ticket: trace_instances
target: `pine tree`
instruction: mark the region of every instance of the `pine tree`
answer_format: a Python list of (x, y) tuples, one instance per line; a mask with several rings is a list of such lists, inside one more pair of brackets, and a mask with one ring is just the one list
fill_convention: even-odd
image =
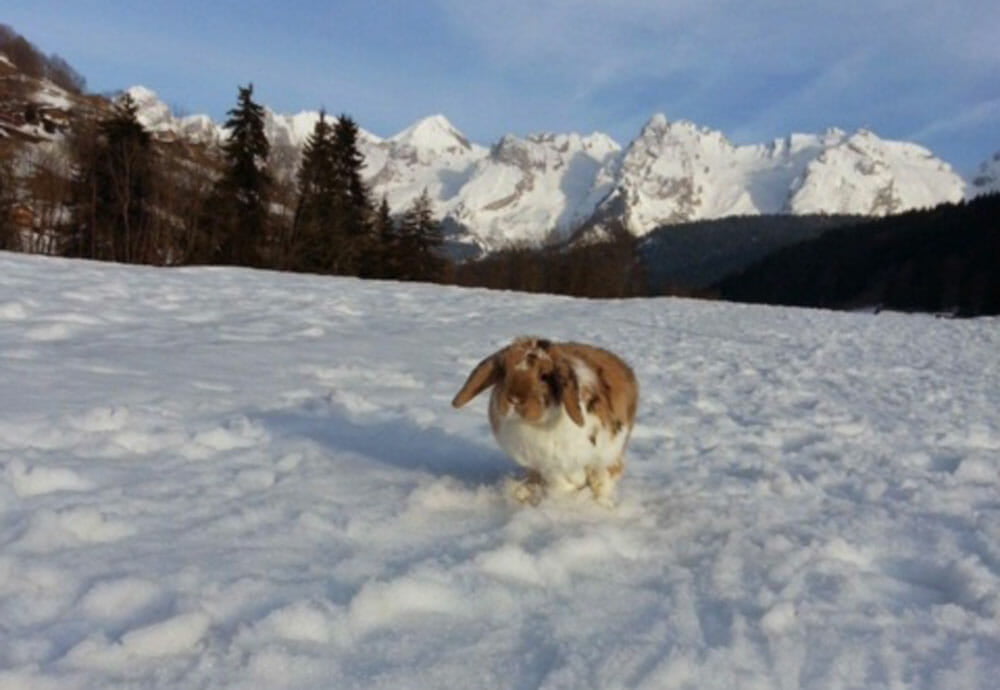
[(404, 279), (433, 282), (440, 281), (444, 273), (445, 263), (440, 254), (443, 238), (440, 223), (434, 218), (431, 200), (425, 188), (422, 193), (405, 212), (401, 220), (399, 232), (399, 255), (402, 261), (400, 277)]
[(387, 198), (383, 196), (380, 204), (375, 213), (373, 224), (374, 249), (372, 254), (375, 260), (376, 267), (374, 273), (374, 277), (391, 279), (399, 276), (400, 269), (399, 240)]
[(262, 250), (267, 234), (269, 215), (269, 194), (272, 182), (266, 167), (270, 146), (265, 133), (263, 108), (253, 100), (253, 84), (239, 88), (237, 106), (228, 112), (229, 117), (225, 124), (230, 136), (223, 145), (226, 168), (215, 189), (215, 216), (212, 220), (215, 232), (212, 260), (222, 263), (253, 266), (261, 265)]
[(339, 209), (337, 235), (343, 238), (342, 250), (337, 272), (353, 275), (371, 275), (373, 246), (372, 223), (373, 210), (368, 191), (362, 177), (364, 158), (359, 149), (358, 143), (359, 131), (357, 124), (346, 114), (342, 114), (334, 125), (332, 156), (337, 187)]
[(300, 167), (297, 174), (298, 200), (293, 222), (291, 260), (291, 265), (293, 269), (315, 272), (336, 272), (343, 244), (339, 219), (342, 202), (333, 156), (333, 129), (327, 121), (325, 112), (321, 111), (320, 116), (304, 147)]
[(98, 123), (96, 129), (80, 128), (72, 145), (76, 159), (76, 172), (73, 186), (72, 219), (65, 250), (71, 255), (104, 260), (127, 262), (150, 262), (156, 260), (156, 248), (150, 233), (154, 217), (151, 206), (154, 153), (150, 135), (137, 119), (138, 106), (126, 92), (117, 102), (109, 115)]
[(99, 124), (104, 146), (104, 159), (97, 173), (105, 177), (102, 181), (113, 250), (112, 260), (128, 262), (149, 261), (155, 252), (150, 235), (152, 216), (150, 208), (152, 161), (151, 137), (138, 120), (138, 106), (127, 92), (119, 100), (111, 116)]

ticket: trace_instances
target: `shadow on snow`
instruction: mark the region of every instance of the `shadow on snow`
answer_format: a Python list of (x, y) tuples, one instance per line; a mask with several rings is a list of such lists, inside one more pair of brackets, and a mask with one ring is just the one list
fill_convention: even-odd
[(374, 413), (371, 421), (359, 422), (351, 418), (351, 413), (336, 402), (326, 401), (311, 401), (296, 408), (263, 411), (253, 416), (275, 436), (284, 438), (299, 437), (308, 439), (330, 450), (356, 453), (384, 464), (410, 471), (424, 471), (442, 477), (450, 477), (471, 485), (499, 483), (503, 478), (516, 472), (516, 466), (501, 453), (485, 444), (475, 443), (433, 426), (425, 426), (403, 416), (385, 417), (383, 413)]

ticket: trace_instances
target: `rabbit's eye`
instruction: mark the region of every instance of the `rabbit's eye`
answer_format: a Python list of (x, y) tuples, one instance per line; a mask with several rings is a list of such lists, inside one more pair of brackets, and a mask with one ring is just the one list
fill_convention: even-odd
[(548, 372), (541, 377), (543, 381), (554, 395), (558, 397), (561, 389), (559, 379), (555, 372)]

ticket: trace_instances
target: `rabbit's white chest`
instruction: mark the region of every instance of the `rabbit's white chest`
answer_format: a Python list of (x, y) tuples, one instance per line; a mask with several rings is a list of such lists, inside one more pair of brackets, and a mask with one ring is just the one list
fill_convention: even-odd
[(623, 450), (627, 435), (624, 430), (613, 436), (610, 431), (602, 426), (597, 416), (584, 412), (584, 425), (578, 426), (560, 406), (550, 408), (539, 422), (527, 423), (514, 413), (498, 419), (494, 429), (495, 436), (502, 449), (523, 467), (537, 471), (549, 482), (565, 481), (577, 487), (585, 484), (587, 467), (606, 467), (616, 463)]

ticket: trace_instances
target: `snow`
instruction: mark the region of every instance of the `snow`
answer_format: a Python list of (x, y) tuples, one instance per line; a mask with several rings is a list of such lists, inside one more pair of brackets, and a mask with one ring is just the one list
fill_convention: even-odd
[(34, 99), (39, 103), (50, 108), (68, 111), (75, 106), (73, 101), (65, 90), (51, 82), (43, 79), (34, 95)]
[(477, 161), (485, 155), (486, 149), (471, 142), (441, 114), (424, 119), (388, 139), (363, 149), (367, 164), (366, 171), (376, 199), (384, 195), (395, 214), (407, 209), (419, 195), (426, 191), (431, 201), (436, 217), (444, 218), (455, 201), (456, 194), (468, 181)]
[(884, 215), (962, 199), (966, 184), (947, 164), (916, 144), (884, 140), (866, 129), (850, 134), (832, 127), (820, 135), (795, 134), (767, 145), (734, 145), (721, 133), (684, 120), (671, 122), (662, 113), (652, 117), (618, 162), (612, 162), (605, 176), (615, 180), (615, 191), (601, 203), (611, 207), (624, 200), (626, 228), (638, 236), (664, 224), (741, 215), (776, 214), (847, 214)]
[(437, 152), (451, 152), (455, 149), (470, 149), (471, 145), (462, 133), (442, 114), (437, 114), (422, 119), (390, 138), (389, 141), (396, 145)]
[[(989, 688), (1000, 671), (1000, 368), (1000, 322), (891, 314), (849, 314), (667, 299), (596, 301), (216, 268), (154, 269), (0, 254), (0, 558), (0, 689), (187, 688)], [(458, 412), (448, 402), (478, 359), (522, 332), (577, 339), (613, 348), (634, 365), (642, 387), (641, 407), (617, 506), (609, 510), (580, 495), (521, 507), (508, 498), (504, 481), (517, 470), (492, 442), (482, 397)]]
[[(684, 120), (672, 121), (660, 113), (653, 115), (634, 140), (623, 148), (606, 134), (542, 133), (523, 136), (508, 134), (490, 147), (472, 142), (442, 114), (431, 115), (385, 139), (361, 130), (358, 144), (367, 164), (363, 172), (376, 200), (386, 197), (394, 213), (401, 213), (426, 189), (437, 217), (453, 221), (468, 231), (462, 239), (488, 251), (514, 245), (536, 245), (565, 236), (594, 217), (622, 216), (626, 227), (638, 237), (663, 224), (750, 214), (812, 213), (885, 214), (962, 199), (966, 183), (947, 164), (916, 144), (884, 140), (864, 129), (851, 134), (833, 127), (820, 134), (793, 134), (769, 144), (733, 145), (723, 133)], [(140, 86), (129, 90), (140, 104), (140, 120), (154, 131), (172, 131), (194, 140), (209, 143), (222, 140), (225, 131), (203, 115), (176, 119), (154, 93)], [(265, 109), (265, 130), (275, 149), (292, 148), (292, 155), (282, 155), (281, 176), (292, 180), (298, 155), (320, 114), (312, 110), (284, 116)]]
[(827, 147), (824, 152), (809, 163), (802, 184), (795, 190), (790, 201), (791, 210), (796, 213), (853, 213), (859, 209), (866, 214), (880, 216), (916, 208), (929, 208), (944, 201), (957, 202), (965, 196), (965, 183), (947, 164), (934, 158), (930, 151), (915, 144), (882, 140), (870, 131), (861, 130)]
[(523, 138), (507, 134), (490, 151), (487, 157), (477, 162), (468, 179), (445, 211), (461, 223), (475, 230), (476, 239), (484, 248), (495, 249), (515, 244), (537, 244), (547, 238), (539, 235), (539, 230), (553, 231), (564, 236), (588, 219), (599, 201), (610, 191), (612, 185), (596, 180), (603, 166), (618, 158), (620, 148), (608, 136), (597, 133), (585, 137), (578, 134), (542, 134)]
[(155, 135), (162, 136), (178, 134), (190, 141), (208, 145), (219, 144), (225, 137), (224, 127), (215, 124), (207, 115), (191, 115), (181, 117), (174, 115), (170, 106), (163, 102), (155, 91), (143, 86), (132, 86), (125, 91), (137, 105), (137, 118), (142, 125)]

